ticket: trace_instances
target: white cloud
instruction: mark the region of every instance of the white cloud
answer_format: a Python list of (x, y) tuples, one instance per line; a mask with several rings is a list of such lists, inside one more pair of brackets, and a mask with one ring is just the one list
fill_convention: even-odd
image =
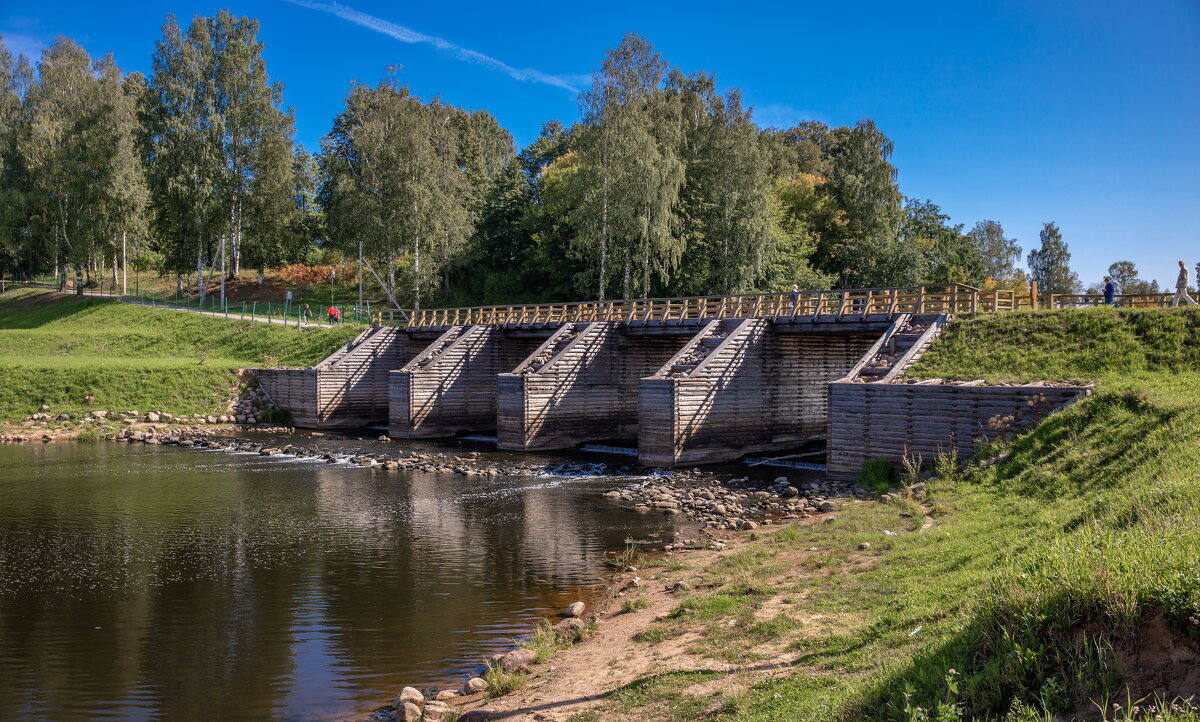
[(42, 50), (47, 49), (48, 45), (31, 36), (15, 33), (0, 30), (0, 34), (6, 47), (12, 55), (15, 62), (18, 55), (25, 55), (33, 65), (40, 60)]
[(542, 83), (577, 93), (578, 76), (569, 76), (549, 74), (535, 69), (519, 69), (484, 54), (459, 46), (441, 38), (424, 34), (398, 24), (359, 11), (336, 2), (328, 3), (314, 2), (310, 0), (284, 0), (290, 3), (314, 10), (327, 13), (366, 28), (389, 36), (402, 42), (417, 44), (429, 44), (439, 49), (453, 53), (458, 59), (499, 71), (519, 81)]
[(760, 128), (775, 127), (781, 129), (789, 128), (802, 121), (817, 119), (817, 114), (799, 109), (784, 103), (770, 103), (763, 105), (755, 105), (753, 116), (755, 122)]

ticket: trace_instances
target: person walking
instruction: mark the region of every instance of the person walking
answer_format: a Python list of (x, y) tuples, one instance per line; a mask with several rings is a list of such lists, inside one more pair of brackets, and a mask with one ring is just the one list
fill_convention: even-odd
[(1105, 277), (1103, 290), (1104, 298), (1104, 304), (1107, 306), (1111, 306), (1115, 305), (1114, 303), (1115, 285), (1110, 277)]
[(798, 288), (798, 284), (792, 284), (790, 291), (791, 315), (795, 315), (797, 311), (800, 294)]
[(1188, 305), (1196, 305), (1196, 300), (1191, 297), (1188, 292), (1189, 280), (1189, 272), (1186, 264), (1182, 259), (1178, 263), (1180, 269), (1176, 284), (1176, 292), (1172, 302), (1172, 307), (1177, 307), (1181, 301)]
[(305, 304), (302, 310), (301, 318), (302, 324), (307, 325), (312, 322), (312, 311), (309, 304)]

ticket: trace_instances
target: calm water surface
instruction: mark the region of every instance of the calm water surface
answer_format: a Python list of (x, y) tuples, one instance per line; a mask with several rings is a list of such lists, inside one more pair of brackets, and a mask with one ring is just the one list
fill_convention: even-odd
[(355, 716), (387, 702), (401, 685), (458, 684), (485, 654), (510, 646), (512, 639), (601, 579), (605, 552), (623, 548), (626, 538), (669, 533), (663, 517), (641, 517), (603, 504), (595, 494), (615, 480), (583, 476), (485, 477), (398, 472), (210, 451), (114, 444), (0, 445), (0, 719), (325, 719)]

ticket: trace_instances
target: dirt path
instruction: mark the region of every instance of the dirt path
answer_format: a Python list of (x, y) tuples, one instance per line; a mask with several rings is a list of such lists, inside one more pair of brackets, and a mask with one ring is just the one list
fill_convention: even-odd
[[(677, 681), (677, 693), (710, 700), (714, 706), (769, 677), (796, 674), (798, 653), (787, 649), (786, 640), (768, 641), (756, 640), (742, 648), (735, 636), (783, 614), (796, 618), (801, 633), (820, 633), (844, 621), (807, 613), (792, 599), (768, 598), (731, 616), (694, 622), (688, 617), (676, 622), (680, 606), (707, 595), (715, 586), (711, 572), (753, 553), (763, 542), (751, 534), (728, 532), (722, 537), (729, 547), (675, 553), (651, 560), (644, 566), (614, 576), (603, 599), (583, 616), (596, 619), (598, 629), (584, 641), (560, 652), (547, 663), (533, 667), (527, 685), (501, 698), (469, 700), (459, 710), (485, 709), (491, 720), (553, 722), (572, 720), (646, 720), (644, 699), (626, 709), (621, 698), (630, 685), (649, 678)], [(766, 562), (795, 580), (812, 552), (806, 548), (781, 552)], [(669, 630), (661, 640), (648, 641), (644, 635), (665, 629)], [(814, 518), (798, 522), (803, 525), (818, 525), (824, 519)], [(635, 610), (624, 612), (621, 608), (636, 599)], [(743, 576), (756, 579), (757, 571)]]

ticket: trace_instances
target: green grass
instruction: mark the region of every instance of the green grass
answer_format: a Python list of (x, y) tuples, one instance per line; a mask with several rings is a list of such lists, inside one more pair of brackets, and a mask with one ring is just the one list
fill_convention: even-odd
[(253, 324), (91, 298), (57, 294), (37, 289), (14, 289), (0, 296), (0, 370), (7, 382), (0, 385), (0, 420), (18, 420), (39, 410), (41, 404), (50, 404), (53, 413), (77, 413), (92, 409), (162, 411), (179, 414), (219, 412), (238, 382), (233, 372), (239, 368), (264, 365), (311, 366), (355, 335), (358, 329), (347, 326), (334, 329), (298, 329), (264, 324)]
[(1030, 311), (983, 315), (956, 321), (906, 375), (917, 378), (985, 379), (991, 381), (1027, 382), (1041, 380), (1090, 381), (1132, 374), (1200, 371), (1200, 309), (1116, 309), (1105, 307), (1078, 310)]
[(481, 677), (486, 683), (489, 696), (496, 697), (502, 696), (521, 688), (528, 682), (528, 674), (524, 672), (508, 671), (498, 664), (494, 664), (489, 661), (485, 663), (485, 670)]
[[(832, 523), (795, 525), (742, 549), (706, 570), (707, 589), (684, 600), (671, 619), (647, 629), (656, 636), (695, 632), (705, 639), (695, 653), (752, 663), (762, 651), (783, 646), (796, 655), (796, 671), (758, 682), (744, 696), (706, 715), (719, 720), (1002, 720), (1006, 722), (1055, 719), (1200, 720), (1200, 714), (1190, 705), (1163, 703), (1137, 702), (1146, 689), (1128, 689), (1132, 677), (1122, 662), (1151, 626), (1182, 647), (1200, 645), (1200, 314), (1193, 310), (1092, 310), (986, 316), (955, 323), (912, 372), (918, 376), (1025, 381), (1045, 378), (1097, 382), (1094, 396), (1048, 419), (1024, 436), (987, 450), (992, 464), (977, 460), (959, 472), (944, 458), (921, 503), (907, 497), (847, 505)], [(796, 601), (764, 618), (759, 609), (778, 597)], [(930, 511), (934, 525), (922, 530), (922, 505)], [(649, 703), (647, 719), (671, 718)]]
[(621, 606), (622, 613), (631, 613), (642, 610), (648, 607), (650, 603), (646, 598), (640, 596), (638, 597), (624, 600)]

